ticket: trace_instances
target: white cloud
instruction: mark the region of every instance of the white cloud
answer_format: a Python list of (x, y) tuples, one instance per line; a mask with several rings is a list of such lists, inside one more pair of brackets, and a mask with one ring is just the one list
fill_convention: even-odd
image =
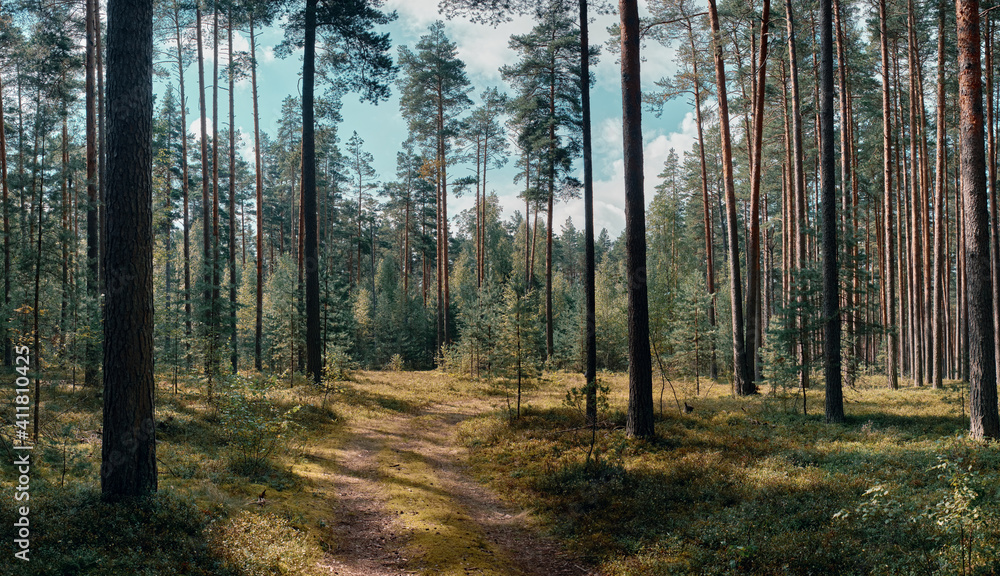
[[(605, 119), (594, 132), (598, 137), (595, 141), (595, 157), (603, 156), (605, 160), (602, 173), (595, 174), (594, 192), (595, 229), (607, 228), (613, 238), (624, 229), (624, 163), (622, 155), (622, 140), (621, 121), (616, 119)], [(688, 112), (674, 131), (664, 133), (659, 130), (644, 130), (643, 164), (644, 180), (644, 196), (647, 206), (651, 202), (658, 177), (671, 149), (681, 156), (693, 146), (697, 137), (697, 129), (693, 112)], [(557, 207), (555, 221), (562, 223), (567, 216), (571, 216), (578, 227), (582, 226), (584, 209), (582, 198)], [(617, 146), (617, 150), (611, 151), (612, 146)], [(602, 155), (596, 154), (599, 148)]]
[[(199, 116), (189, 123), (188, 129), (188, 133), (193, 135), (193, 137), (198, 141), (201, 137), (201, 117)], [(211, 117), (206, 117), (206, 128), (211, 136), (213, 134), (212, 130), (213, 126)]]
[(438, 11), (438, 0), (388, 0), (385, 5), (387, 10), (396, 10), (399, 15), (398, 23), (410, 37), (409, 39), (394, 39), (394, 44), (408, 44), (412, 48), (419, 36), (425, 34), (429, 25), (438, 19), (445, 22), (447, 35), (457, 46), (458, 56), (466, 65), (466, 70), (470, 76), (499, 82), (500, 76), (499, 69), (503, 64), (516, 61), (516, 55), (507, 47), (511, 34), (522, 33), (532, 28), (532, 19), (528, 17), (519, 17), (495, 27), (471, 22), (461, 17), (447, 20)]

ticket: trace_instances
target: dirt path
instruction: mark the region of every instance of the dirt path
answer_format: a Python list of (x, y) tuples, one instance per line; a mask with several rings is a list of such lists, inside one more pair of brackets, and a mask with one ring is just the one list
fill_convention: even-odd
[(335, 518), (331, 523), (335, 545), (323, 563), (332, 574), (348, 576), (394, 576), (404, 574), (526, 576), (579, 576), (592, 574), (551, 539), (541, 535), (529, 515), (500, 501), (492, 492), (469, 477), (462, 462), (464, 449), (456, 441), (456, 425), (489, 407), (483, 401), (464, 399), (435, 403), (412, 413), (398, 413), (388, 417), (368, 419), (349, 425), (347, 437), (335, 450), (336, 470), (332, 480), (336, 490)]

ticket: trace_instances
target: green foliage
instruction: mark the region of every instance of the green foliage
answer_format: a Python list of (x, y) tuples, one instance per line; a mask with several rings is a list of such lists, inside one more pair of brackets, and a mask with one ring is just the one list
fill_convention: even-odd
[(833, 515), (835, 519), (853, 523), (883, 545), (895, 544), (894, 538), (917, 544), (924, 553), (923, 561), (933, 567), (936, 574), (993, 574), (1000, 566), (1000, 543), (995, 539), (1000, 526), (1000, 517), (994, 503), (983, 498), (980, 494), (996, 491), (991, 483), (967, 457), (954, 452), (938, 454), (937, 464), (929, 468), (927, 472), (936, 472), (940, 487), (930, 494), (916, 494), (904, 487), (875, 484), (863, 493), (864, 500), (853, 510), (842, 510)]
[(357, 368), (356, 364), (349, 355), (344, 347), (335, 345), (328, 345), (326, 352), (325, 365), (325, 379), (335, 382), (350, 380), (352, 371)]
[[(765, 410), (763, 399), (735, 400), (720, 386), (699, 401), (693, 414), (665, 414), (657, 421), (657, 442), (636, 443), (612, 426), (598, 427), (594, 451), (600, 458), (587, 460), (591, 430), (572, 431), (578, 410), (550, 394), (548, 405), (530, 409), (514, 424), (497, 415), (476, 419), (466, 427), (473, 468), (494, 487), (520, 504), (541, 511), (573, 549), (595, 561), (602, 573), (620, 576), (671, 574), (833, 574), (893, 576), (901, 574), (994, 574), (998, 568), (996, 545), (1000, 540), (997, 491), (1000, 456), (996, 446), (973, 443), (964, 438), (939, 438), (962, 430), (966, 422), (932, 390), (903, 395), (879, 388), (848, 389), (854, 410), (870, 418), (831, 428), (819, 418)], [(620, 375), (611, 388), (611, 409), (624, 405), (626, 380)], [(818, 414), (819, 393), (809, 410)]]
[[(577, 411), (582, 419), (586, 419), (586, 386), (572, 387), (567, 391), (562, 404)], [(607, 414), (610, 409), (609, 397), (610, 391), (610, 386), (606, 383), (598, 379), (596, 383), (596, 394), (598, 419), (600, 419), (602, 414)]]
[[(239, 565), (229, 565), (207, 545), (207, 529), (216, 517), (212, 511), (200, 509), (190, 498), (170, 490), (163, 490), (149, 497), (112, 505), (102, 501), (96, 488), (52, 489), (32, 491), (30, 563), (14, 560), (8, 553), (0, 563), (0, 573), (30, 576), (50, 576), (56, 574), (88, 576), (119, 576), (123, 574), (146, 576), (196, 575), (203, 576), (237, 576)], [(8, 497), (3, 506), (1, 535), (7, 543), (14, 539), (15, 501)], [(4, 571), (14, 562), (18, 563), (12, 572)]]
[(234, 472), (253, 477), (266, 472), (271, 466), (271, 457), (283, 446), (292, 425), (291, 416), (299, 410), (299, 405), (289, 409), (279, 408), (267, 395), (274, 386), (273, 380), (261, 378), (250, 378), (240, 375), (234, 375), (227, 380), (219, 396), (220, 424), (230, 451), (230, 466)]

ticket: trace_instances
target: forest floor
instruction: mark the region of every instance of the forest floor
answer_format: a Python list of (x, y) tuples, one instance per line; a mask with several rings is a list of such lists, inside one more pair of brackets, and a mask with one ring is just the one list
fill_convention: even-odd
[[(390, 414), (355, 412), (341, 432), (327, 441), (332, 442), (333, 471), (330, 477), (336, 497), (333, 540), (337, 545), (325, 558), (333, 573), (348, 576), (387, 576), (410, 573), (551, 576), (590, 574), (577, 560), (565, 552), (558, 542), (541, 534), (537, 521), (527, 512), (500, 500), (494, 493), (471, 478), (464, 465), (466, 450), (459, 438), (460, 423), (495, 408), (487, 397), (441, 373), (413, 374), (412, 379), (393, 373), (363, 373), (354, 378), (355, 393), (369, 395), (383, 408), (395, 408)], [(398, 398), (400, 389), (416, 390), (424, 400)], [(317, 454), (308, 447), (305, 454)]]
[[(152, 497), (118, 505), (100, 501), (101, 395), (62, 375), (42, 383), (41, 437), (31, 455), (31, 561), (29, 566), (0, 555), (0, 575), (311, 576), (481, 575), (510, 576), (712, 574), (1000, 575), (1000, 442), (982, 443), (968, 439), (967, 387), (951, 381), (942, 390), (908, 387), (889, 391), (879, 376), (866, 376), (844, 390), (847, 422), (835, 425), (824, 422), (822, 382), (809, 389), (805, 415), (799, 390), (773, 386), (750, 398), (734, 398), (725, 382), (656, 379), (654, 393), (656, 438), (636, 441), (623, 433), (629, 386), (625, 374), (600, 374), (599, 427), (583, 427), (580, 374), (551, 372), (524, 385), (520, 399), (514, 383), (477, 380), (441, 372), (356, 372), (324, 392), (297, 381), (246, 375), (214, 388), (211, 402), (204, 381), (161, 375), (157, 392), (157, 455), (160, 491)], [(8, 439), (16, 432), (10, 419), (0, 419), (0, 493), (15, 494), (18, 477)], [(0, 540), (13, 541), (18, 501), (0, 498)], [(0, 402), (14, 412), (9, 389)]]

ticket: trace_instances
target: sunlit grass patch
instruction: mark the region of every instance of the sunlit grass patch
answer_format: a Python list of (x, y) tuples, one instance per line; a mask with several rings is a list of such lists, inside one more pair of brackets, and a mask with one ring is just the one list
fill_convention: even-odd
[[(685, 415), (665, 400), (662, 415), (657, 404), (656, 440), (632, 441), (605, 416), (590, 448), (591, 431), (583, 428), (582, 416), (561, 407), (558, 394), (583, 382), (576, 375), (558, 374), (534, 394), (538, 406), (514, 423), (495, 413), (464, 424), (461, 437), (469, 448), (474, 471), (508, 498), (538, 510), (571, 545), (611, 574), (956, 574), (960, 533), (939, 522), (943, 510), (953, 510), (955, 482), (965, 482), (976, 495), (968, 504), (967, 516), (975, 506), (977, 535), (964, 546), (979, 574), (994, 574), (1000, 567), (991, 552), (1000, 544), (1000, 530), (994, 520), (1000, 512), (998, 447), (973, 443), (963, 436), (969, 422), (962, 417), (961, 390), (952, 381), (942, 390), (923, 388), (892, 391), (866, 380), (845, 391), (849, 421), (842, 426), (824, 423), (822, 382), (807, 391), (808, 414), (803, 416), (800, 403), (780, 403), (766, 394), (746, 399), (730, 397), (727, 385), (702, 386), (703, 395), (682, 398), (696, 409)], [(893, 486), (896, 521), (886, 525), (883, 518), (838, 513), (863, 507), (873, 485)], [(625, 375), (602, 375), (611, 385), (611, 410), (620, 414), (628, 400)], [(942, 461), (963, 463), (947, 476), (939, 473)], [(680, 390), (694, 390), (687, 384), (675, 385)]]

